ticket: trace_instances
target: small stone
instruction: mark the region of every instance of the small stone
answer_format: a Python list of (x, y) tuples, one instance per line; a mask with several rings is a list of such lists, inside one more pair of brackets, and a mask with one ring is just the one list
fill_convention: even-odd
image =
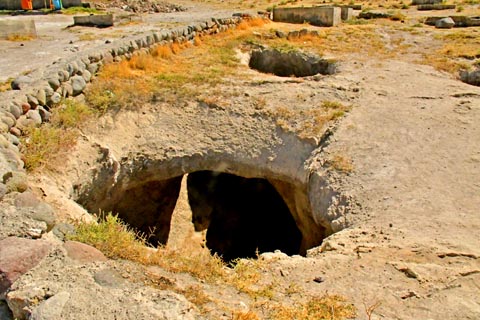
[(33, 80), (31, 77), (25, 76), (20, 76), (11, 82), (11, 88), (14, 90), (20, 90), (26, 88), (29, 84), (33, 82)]
[(27, 236), (33, 239), (39, 239), (41, 238), (43, 233), (45, 232), (46, 228), (31, 228), (26, 231)]
[(277, 30), (276, 29), (275, 34), (278, 38), (286, 38), (286, 34), (283, 32), (279, 30)]
[(26, 115), (27, 119), (29, 119), (33, 121), (35, 125), (41, 125), (42, 123), (42, 118), (38, 110), (29, 110)]
[[(89, 71), (91, 75), (96, 73), (98, 71), (99, 67), (98, 63), (93, 63), (87, 66), (87, 70)], [(112, 61), (113, 63), (113, 60)]]
[(32, 208), (37, 206), (40, 204), (40, 200), (33, 193), (29, 191), (25, 191), (25, 192), (17, 194), (15, 198), (15, 206), (18, 207), (32, 207)]
[(39, 89), (35, 97), (37, 98), (38, 104), (42, 106), (45, 105), (47, 100), (45, 90), (41, 89)]
[(63, 87), (62, 96), (65, 97), (73, 96), (73, 88), (71, 84), (69, 83), (65, 83), (61, 86)]
[(79, 242), (73, 241), (68, 241), (64, 243), (64, 248), (66, 249), (68, 257), (78, 262), (83, 263), (87, 263), (99, 261), (105, 261), (109, 260), (104, 256), (104, 254), (97, 249), (93, 247)]
[(22, 131), (24, 131), (31, 127), (35, 126), (35, 124), (33, 120), (29, 119), (27, 119), (26, 115), (23, 115), (17, 120), (16, 127)]
[(16, 122), (12, 117), (4, 116), (2, 116), (1, 119), (2, 122), (8, 125), (9, 129), (15, 126)]
[(14, 192), (20, 192), (20, 193), (24, 192), (28, 189), (27, 176), (25, 172), (15, 171), (11, 172), (7, 172), (3, 177), (3, 183), (6, 184), (7, 188), (7, 193)]
[(9, 129), (8, 125), (0, 121), (0, 133), (6, 133), (10, 130)]
[(53, 227), (52, 232), (53, 234), (63, 241), (70, 235), (74, 235), (75, 233), (75, 228), (73, 225), (66, 223), (58, 223)]
[(44, 108), (39, 106), (38, 111), (41, 117), (42, 122), (48, 122), (51, 116), (51, 113)]
[[(8, 139), (13, 145), (18, 146), (20, 143), (20, 141), (17, 136), (13, 135), (14, 134), (9, 134), (8, 137)], [(11, 128), (10, 130), (14, 129), (15, 128)]]
[(73, 91), (73, 96), (76, 96), (83, 92), (86, 86), (86, 82), (84, 78), (81, 76), (75, 76), (71, 78), (71, 83)]
[(60, 103), (62, 99), (62, 97), (60, 93), (56, 92), (49, 98), (48, 102), (47, 100), (47, 105), (52, 106)]
[(23, 103), (21, 106), (23, 114), (26, 114), (31, 108), (30, 104), (26, 103)]
[(449, 17), (448, 17), (437, 20), (435, 23), (435, 27), (437, 28), (446, 29), (450, 29), (454, 27), (455, 25), (455, 23), (453, 19)]
[(31, 109), (35, 109), (39, 104), (38, 99), (35, 97), (31, 95), (27, 95), (27, 99), (29, 106), (30, 104)]
[(58, 78), (50, 78), (49, 80), (48, 78), (48, 83), (53, 90), (57, 90), (60, 86), (60, 82)]
[(10, 106), (10, 112), (17, 120), (23, 113), (22, 108), (17, 105), (18, 104), (12, 103)]
[(82, 76), (87, 83), (90, 82), (91, 78), (91, 74), (88, 70), (84, 70), (82, 74)]

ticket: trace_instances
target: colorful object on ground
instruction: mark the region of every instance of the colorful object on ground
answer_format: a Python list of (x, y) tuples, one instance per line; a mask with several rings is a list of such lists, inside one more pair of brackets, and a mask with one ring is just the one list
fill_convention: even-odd
[(52, 0), (53, 2), (53, 8), (56, 10), (61, 10), (62, 8), (62, 1), (60, 0)]
[(21, 8), (24, 10), (33, 10), (33, 7), (32, 0), (21, 0)]

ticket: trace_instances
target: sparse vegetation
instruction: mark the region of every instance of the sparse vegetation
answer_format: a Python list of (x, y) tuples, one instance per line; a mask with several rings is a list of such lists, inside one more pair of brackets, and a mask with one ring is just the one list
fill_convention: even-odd
[(331, 101), (323, 101), (317, 108), (297, 111), (284, 107), (280, 107), (273, 112), (272, 116), (276, 118), (277, 124), (285, 130), (295, 132), (302, 138), (318, 138), (324, 130), (324, 126), (330, 121), (332, 121), (342, 117), (347, 112), (352, 108), (349, 106), (345, 106), (339, 102)]
[(89, 119), (93, 116), (93, 111), (83, 104), (70, 100), (66, 100), (63, 105), (58, 108), (52, 116), (50, 122), (39, 127), (30, 127), (24, 133), (21, 150), (26, 169), (32, 171), (45, 168), (49, 170), (54, 170), (62, 160), (63, 161), (69, 150), (75, 145), (78, 134), (78, 128)]
[(9, 41), (18, 42), (29, 41), (34, 39), (36, 38), (32, 35), (26, 35), (14, 34), (10, 34), (12, 35), (8, 35), (6, 39)]
[(336, 154), (327, 160), (326, 164), (332, 168), (336, 170), (344, 173), (348, 173), (352, 172), (354, 168), (352, 160), (348, 157), (344, 155), (340, 154)]
[(95, 8), (77, 7), (68, 7), (70, 8), (62, 9), (62, 13), (66, 15), (89, 14), (99, 14), (104, 12), (101, 12)]
[[(271, 282), (262, 285), (262, 274), (268, 267), (268, 262), (261, 260), (252, 260), (242, 259), (235, 262), (233, 269), (227, 268), (218, 257), (210, 255), (207, 249), (193, 251), (189, 250), (175, 250), (164, 247), (154, 249), (146, 245), (145, 236), (136, 233), (131, 229), (116, 216), (111, 214), (107, 214), (94, 223), (81, 222), (77, 224), (75, 235), (68, 236), (71, 239), (89, 244), (100, 250), (107, 256), (113, 259), (126, 259), (146, 265), (156, 265), (175, 273), (188, 273), (202, 280), (206, 280), (213, 284), (222, 283), (235, 286), (239, 290), (246, 293), (256, 302), (252, 306), (268, 311), (268, 318), (277, 319), (347, 319), (355, 315), (355, 308), (350, 304), (346, 303), (344, 298), (337, 295), (326, 294), (321, 297), (314, 297), (293, 307), (274, 301), (276, 284)], [(199, 286), (193, 285), (177, 292), (184, 294), (191, 301), (200, 306), (214, 301), (203, 292)], [(248, 312), (232, 311), (232, 319), (261, 319), (254, 309)], [(205, 308), (202, 312), (209, 312)]]
[(11, 83), (13, 80), (13, 78), (10, 78), (3, 82), (0, 82), (0, 92), (4, 92), (10, 90), (11, 90)]

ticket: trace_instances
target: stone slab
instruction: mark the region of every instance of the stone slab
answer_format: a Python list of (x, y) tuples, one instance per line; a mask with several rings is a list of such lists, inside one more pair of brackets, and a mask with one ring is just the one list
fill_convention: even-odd
[(7, 39), (11, 37), (24, 37), (37, 38), (37, 33), (36, 28), (34, 20), (14, 20), (0, 19), (0, 39)]
[(113, 26), (113, 15), (111, 14), (106, 14), (104, 15), (100, 15), (78, 16), (74, 16), (74, 25), (86, 26), (103, 27), (108, 27)]
[(307, 22), (313, 25), (318, 26), (333, 26), (338, 25), (341, 21), (341, 7), (334, 7), (319, 6), (315, 7), (305, 7), (283, 8), (273, 8), (273, 21), (277, 22), (298, 23), (302, 23)]

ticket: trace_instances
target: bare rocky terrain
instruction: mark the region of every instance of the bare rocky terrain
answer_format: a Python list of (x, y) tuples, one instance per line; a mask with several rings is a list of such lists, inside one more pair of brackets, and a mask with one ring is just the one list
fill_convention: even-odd
[[(9, 158), (2, 158), (2, 173), (14, 172), (13, 177), (4, 176), (5, 194), (0, 204), (0, 241), (13, 250), (18, 246), (19, 256), (31, 246), (38, 254), (28, 271), (12, 283), (0, 282), (0, 289), (11, 287), (4, 298), (17, 318), (46, 319), (272, 319), (268, 306), (278, 303), (298, 309), (305, 297), (328, 293), (342, 295), (357, 308), (355, 319), (480, 319), (480, 126), (480, 88), (460, 81), (455, 74), (435, 70), (432, 66), (418, 63), (419, 52), (439, 43), (432, 41), (440, 34), (432, 28), (418, 34), (390, 29), (386, 26), (378, 31), (383, 44), (396, 50), (396, 38), (412, 45), (400, 54), (376, 59), (358, 52), (325, 52), (327, 56), (338, 59), (338, 74), (302, 78), (279, 77), (249, 69), (246, 62), (238, 69), (243, 78), (223, 82), (219, 88), (204, 89), (200, 97), (151, 101), (135, 108), (104, 114), (81, 129), (81, 137), (66, 159), (54, 170), (29, 173), (27, 180), (11, 168)], [(63, 239), (73, 220), (92, 220), (91, 216), (79, 203), (94, 213), (101, 207), (140, 211), (154, 193), (147, 183), (159, 183), (158, 188), (178, 188), (166, 248), (201, 251), (206, 232), (195, 232), (185, 175), (201, 170), (220, 171), (247, 178), (264, 178), (276, 188), (288, 207), (303, 237), (299, 255), (288, 256), (279, 252), (261, 254), (257, 260), (246, 260), (246, 265), (255, 264), (260, 275), (253, 285), (270, 291), (255, 295), (219, 281), (208, 281), (153, 265), (147, 266), (130, 261), (109, 259), (92, 247)], [(0, 73), (4, 80), (103, 44), (106, 40), (203, 21), (213, 16), (230, 16), (233, 11), (202, 3), (184, 2), (187, 12), (141, 15), (141, 22), (95, 31), (79, 27), (57, 30), (71, 23), (69, 16), (37, 16), (39, 39), (23, 43), (1, 40)], [(270, 115), (284, 107), (298, 114), (307, 114), (323, 101), (337, 101), (352, 107), (344, 116), (306, 138), (298, 131), (296, 119), (282, 126)], [(0, 319), (13, 319), (4, 302), (0, 300)], [(295, 30), (303, 27), (271, 24), (264, 28)], [(334, 159), (344, 159), (350, 167), (346, 170), (336, 169)], [(0, 246), (0, 260), (16, 256)], [(16, 243), (10, 236), (39, 239)], [(9, 138), (0, 140), (4, 149)], [(234, 269), (225, 268), (234, 278)]]

